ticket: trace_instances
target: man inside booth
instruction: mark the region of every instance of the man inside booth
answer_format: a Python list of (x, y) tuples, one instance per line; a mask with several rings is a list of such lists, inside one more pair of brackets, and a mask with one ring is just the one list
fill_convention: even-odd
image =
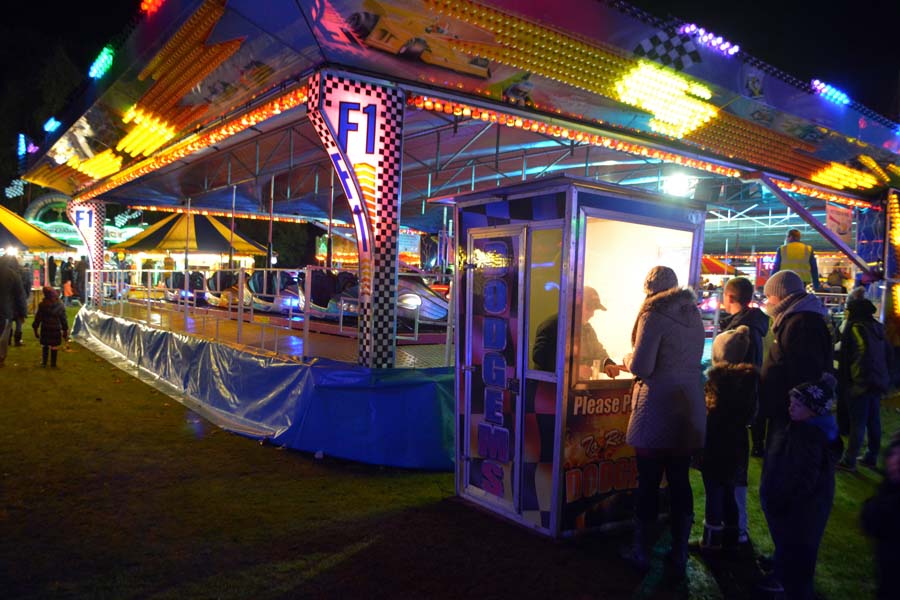
[[(578, 362), (578, 379), (592, 379), (592, 366), (595, 360), (599, 361), (600, 369), (611, 378), (617, 377), (621, 369), (610, 357), (590, 323), (591, 319), (597, 310), (607, 311), (601, 302), (598, 292), (593, 287), (585, 286), (580, 324), (581, 328)], [(539, 370), (555, 372), (558, 322), (558, 315), (553, 315), (541, 323), (537, 329), (531, 358)]]

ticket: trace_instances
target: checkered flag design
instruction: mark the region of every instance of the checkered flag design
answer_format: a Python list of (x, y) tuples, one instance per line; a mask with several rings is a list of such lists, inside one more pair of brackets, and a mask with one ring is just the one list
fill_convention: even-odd
[(104, 257), (105, 243), (104, 236), (105, 210), (105, 203), (99, 200), (91, 200), (77, 203), (71, 200), (67, 204), (66, 212), (70, 222), (77, 225), (73, 210), (77, 207), (93, 209), (95, 222), (92, 234), (92, 239), (86, 239), (80, 229), (79, 233), (88, 249), (90, 263), (90, 267), (93, 271), (91, 278), (91, 302), (96, 306), (100, 306), (102, 299), (102, 275), (101, 271), (104, 267)]
[(371, 294), (361, 294), (359, 309), (359, 364), (376, 368), (393, 368), (395, 350), (397, 281), (400, 195), (401, 189), (402, 131), (404, 100), (402, 91), (325, 72), (319, 72), (310, 79), (309, 112), (313, 124), (327, 151), (332, 152), (338, 147), (327, 126), (323, 112), (317, 109), (324, 100), (324, 108), (331, 107), (332, 97), (344, 92), (364, 95), (379, 107), (376, 132), (377, 144), (382, 150), (375, 166), (376, 179), (374, 189), (357, 190), (358, 195), (364, 199), (371, 243), (369, 264), (361, 265), (361, 280), (371, 278)]
[(635, 55), (645, 57), (680, 71), (684, 70), (693, 64), (703, 62), (697, 47), (690, 36), (685, 34), (670, 34), (663, 31), (659, 31), (651, 37), (641, 41), (634, 50)]

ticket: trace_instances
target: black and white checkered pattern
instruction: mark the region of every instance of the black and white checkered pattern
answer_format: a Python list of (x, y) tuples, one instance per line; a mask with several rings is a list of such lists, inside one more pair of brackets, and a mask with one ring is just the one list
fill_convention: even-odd
[(685, 34), (670, 34), (663, 31), (659, 31), (654, 35), (640, 42), (634, 50), (635, 55), (645, 57), (681, 71), (696, 63), (702, 62), (700, 54), (697, 47), (690, 36)]
[(105, 243), (104, 234), (105, 212), (105, 203), (99, 200), (90, 200), (76, 203), (69, 199), (66, 210), (67, 216), (72, 224), (76, 224), (74, 212), (75, 207), (86, 208), (91, 208), (94, 212), (95, 225), (93, 229), (93, 238), (88, 240), (79, 228), (79, 232), (88, 250), (90, 267), (93, 271), (91, 283), (91, 302), (96, 306), (100, 306), (102, 299), (102, 284), (100, 271), (104, 268), (104, 259)]
[(376, 179), (374, 194), (364, 195), (361, 189), (356, 190), (357, 196), (365, 199), (365, 220), (371, 242), (370, 252), (366, 256), (360, 247), (360, 285), (361, 293), (359, 309), (359, 364), (376, 368), (392, 368), (394, 361), (394, 344), (396, 329), (396, 308), (400, 195), (401, 191), (402, 127), (404, 101), (402, 91), (326, 72), (318, 72), (309, 81), (309, 112), (311, 120), (328, 153), (340, 150), (337, 143), (327, 123), (325, 111), (319, 106), (331, 107), (332, 97), (343, 92), (350, 92), (368, 97), (379, 106), (377, 140), (383, 151), (375, 166)]

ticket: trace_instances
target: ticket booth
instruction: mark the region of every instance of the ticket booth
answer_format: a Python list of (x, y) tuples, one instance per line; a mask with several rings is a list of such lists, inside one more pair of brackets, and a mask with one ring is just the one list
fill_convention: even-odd
[(630, 520), (637, 472), (633, 449), (624, 443), (631, 406), (631, 375), (623, 372), (613, 379), (606, 372), (605, 365), (620, 364), (631, 348), (632, 329), (642, 301), (644, 276), (655, 264), (673, 267), (682, 285), (695, 285), (699, 276), (705, 208), (688, 200), (669, 198), (585, 179), (557, 177), (443, 199), (454, 205), (458, 252), (456, 360), (458, 421), (456, 431), (456, 490), (464, 498), (553, 537), (612, 527)]

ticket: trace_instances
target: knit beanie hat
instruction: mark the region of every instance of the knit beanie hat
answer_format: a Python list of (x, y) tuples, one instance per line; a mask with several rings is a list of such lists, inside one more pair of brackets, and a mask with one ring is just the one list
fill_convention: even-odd
[(42, 289), (43, 297), (49, 299), (56, 299), (58, 296), (56, 291), (53, 287), (49, 286), (44, 286)]
[(764, 289), (765, 296), (774, 296), (782, 298), (805, 291), (805, 286), (802, 280), (798, 274), (789, 270), (783, 270), (776, 273), (769, 278), (766, 283)]
[(830, 414), (835, 404), (835, 395), (836, 379), (830, 373), (824, 373), (819, 381), (800, 384), (789, 391), (789, 396), (791, 400), (797, 399), (818, 416)]
[(645, 295), (650, 296), (678, 286), (677, 276), (671, 268), (664, 266), (655, 266), (649, 272), (646, 277), (644, 284)]
[(732, 330), (724, 331), (717, 336), (713, 342), (712, 351), (712, 360), (713, 364), (731, 363), (739, 363), (744, 362), (750, 342), (750, 332), (748, 326), (742, 325)]

